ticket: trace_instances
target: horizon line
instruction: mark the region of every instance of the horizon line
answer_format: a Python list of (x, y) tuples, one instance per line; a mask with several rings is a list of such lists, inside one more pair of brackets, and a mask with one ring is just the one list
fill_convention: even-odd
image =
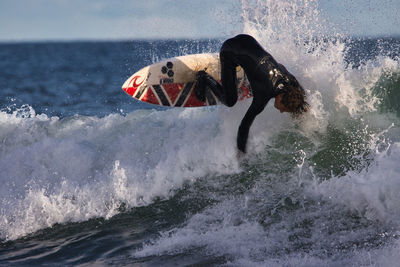
[[(190, 37), (174, 37), (166, 38), (168, 37), (152, 38), (71, 38), (39, 39), (8, 39), (0, 40), (0, 44), (4, 44), (43, 43), (63, 43), (86, 42), (124, 42), (141, 41), (145, 42), (160, 41), (196, 41), (219, 40), (224, 40), (230, 36), (221, 36), (219, 37), (215, 36), (213, 37), (200, 37), (196, 38)], [(400, 34), (393, 35), (349, 35), (344, 37), (359, 39), (400, 39)]]

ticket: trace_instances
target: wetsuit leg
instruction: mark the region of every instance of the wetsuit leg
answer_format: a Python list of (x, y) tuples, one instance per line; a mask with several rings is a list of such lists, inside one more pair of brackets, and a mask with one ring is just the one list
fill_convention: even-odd
[(205, 102), (206, 100), (206, 91), (212, 91), (216, 97), (217, 97), (220, 102), (225, 103), (225, 99), (223, 95), (223, 90), (221, 85), (207, 73), (204, 71), (199, 71), (196, 75), (195, 93), (197, 98), (201, 101)]
[(222, 47), (220, 52), (221, 74), (221, 84), (219, 83), (204, 71), (201, 71), (197, 73), (195, 88), (195, 92), (197, 97), (200, 101), (205, 101), (205, 94), (208, 89), (212, 91), (222, 103), (229, 107), (231, 107), (235, 105), (237, 101), (238, 97), (237, 81), (236, 72), (236, 67), (239, 65), (234, 62), (235, 56), (231, 51), (230, 46), (225, 43)]
[(237, 82), (236, 71), (236, 67), (238, 66), (234, 61), (234, 55), (230, 52), (226, 50), (225, 44), (221, 49), (220, 53), (221, 71), (221, 79), (223, 94), (225, 100), (224, 102), (228, 107), (232, 107), (237, 102), (238, 96)]

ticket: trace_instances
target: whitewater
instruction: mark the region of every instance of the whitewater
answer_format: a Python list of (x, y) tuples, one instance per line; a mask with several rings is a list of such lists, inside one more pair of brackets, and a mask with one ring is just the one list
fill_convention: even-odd
[(236, 158), (236, 133), (240, 122), (252, 100), (243, 101), (231, 108), (222, 106), (199, 108), (161, 108), (134, 101), (121, 90), (122, 82), (139, 68), (165, 58), (192, 53), (217, 52), (224, 40), (146, 41), (97, 43), (12, 44), (0, 46), (0, 71), (4, 74), (1, 82), (0, 145), (0, 265), (102, 265), (185, 266), (194, 264), (224, 266), (394, 266), (400, 259), (400, 165), (400, 104), (400, 41), (396, 39), (354, 39), (340, 32), (319, 13), (318, 1), (242, 1), (241, 27), (234, 34), (244, 32), (253, 36), (296, 77), (305, 89), (312, 109), (304, 116), (297, 120), (274, 109), (272, 103), (257, 117), (250, 131), (247, 156)]

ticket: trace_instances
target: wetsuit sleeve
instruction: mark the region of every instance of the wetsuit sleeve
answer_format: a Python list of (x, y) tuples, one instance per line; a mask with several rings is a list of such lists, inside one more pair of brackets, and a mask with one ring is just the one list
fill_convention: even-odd
[(261, 102), (254, 99), (252, 103), (241, 122), (241, 123), (238, 130), (237, 141), (237, 145), (238, 149), (245, 153), (246, 153), (246, 147), (249, 131), (250, 128), (256, 116), (263, 111), (268, 101), (264, 102), (266, 101)]

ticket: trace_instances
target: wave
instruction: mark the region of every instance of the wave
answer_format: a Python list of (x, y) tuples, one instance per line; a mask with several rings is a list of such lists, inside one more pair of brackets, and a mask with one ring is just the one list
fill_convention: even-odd
[[(166, 111), (144, 110), (136, 111), (124, 116), (113, 113), (103, 118), (82, 116), (75, 116), (62, 119), (41, 114), (37, 115), (32, 108), (26, 106), (11, 114), (0, 112), (1, 125), (0, 136), (2, 143), (0, 154), (1, 180), (4, 185), (1, 190), (2, 204), (0, 226), (2, 239), (13, 239), (45, 227), (50, 227), (57, 223), (84, 221), (96, 217), (108, 218), (118, 213), (121, 204), (133, 207), (149, 204), (156, 197), (166, 198), (184, 183), (211, 173), (231, 173), (239, 170), (235, 157), (221, 155), (234, 155), (233, 139), (226, 140), (218, 133), (219, 121), (212, 110), (170, 110)], [(194, 153), (203, 149), (210, 152), (206, 154)]]
[[(221, 107), (201, 109), (140, 110), (125, 115), (111, 114), (103, 118), (78, 115), (61, 119), (37, 113), (30, 107), (25, 106), (13, 111), (0, 113), (2, 146), (0, 152), (1, 180), (4, 185), (1, 190), (2, 202), (0, 226), (2, 240), (14, 239), (59, 223), (79, 222), (98, 217), (107, 219), (129, 208), (149, 205), (157, 199), (166, 199), (172, 196), (186, 183), (190, 184), (202, 177), (242, 174), (244, 170), (264, 175), (276, 175), (275, 182), (282, 178), (283, 173), (291, 177), (299, 175), (301, 181), (318, 179), (318, 183), (337, 177), (347, 177), (351, 173), (364, 177), (376, 160), (375, 148), (383, 149), (389, 147), (391, 142), (397, 142), (397, 127), (393, 125), (393, 114), (381, 111), (385, 103), (376, 91), (380, 88), (389, 88), (397, 85), (397, 80), (393, 78), (388, 87), (386, 62), (368, 75), (370, 69), (358, 71), (358, 75), (338, 75), (333, 88), (341, 83), (359, 82), (362, 75), (369, 77), (369, 89), (363, 88), (364, 96), (358, 96), (364, 103), (363, 107), (352, 106), (353, 102), (337, 98), (342, 107), (333, 112), (337, 105), (323, 99), (321, 92), (311, 93), (310, 101), (313, 107), (309, 115), (296, 124), (288, 117), (280, 115), (270, 105), (255, 122), (249, 142), (250, 155), (243, 162), (237, 161), (235, 149), (235, 137), (240, 115), (247, 109), (249, 102), (240, 103), (232, 109)], [(340, 178), (339, 185), (346, 179)], [(395, 71), (389, 76), (396, 77)], [(331, 104), (332, 110), (326, 109)], [(244, 174), (245, 180), (250, 178)], [(392, 146), (397, 149), (396, 143)]]
[[(82, 222), (95, 218), (109, 219), (118, 214), (135, 213), (137, 207), (153, 209), (152, 205), (173, 198), (188, 205), (202, 206), (194, 209), (186, 208), (180, 215), (186, 219), (163, 229), (131, 252), (136, 259), (156, 259), (159, 255), (189, 257), (194, 254), (214, 257), (215, 261), (236, 265), (320, 265), (328, 261), (335, 265), (357, 263), (361, 265), (397, 262), (398, 257), (391, 252), (398, 250), (399, 190), (400, 170), (396, 164), (400, 159), (399, 104), (399, 59), (386, 54), (351, 63), (346, 58), (349, 44), (340, 34), (334, 38), (315, 38), (316, 33), (324, 35), (330, 25), (319, 17), (315, 1), (242, 1), (244, 32), (252, 34), (282, 63), (295, 75), (306, 90), (312, 110), (299, 120), (293, 120), (286, 114), (281, 114), (270, 105), (256, 119), (250, 133), (247, 156), (237, 159), (235, 144), (237, 129), (241, 119), (250, 104), (250, 100), (241, 102), (231, 109), (222, 106), (196, 109), (139, 110), (124, 114), (110, 114), (103, 117), (78, 115), (61, 118), (36, 113), (30, 106), (0, 111), (0, 181), (3, 185), (0, 189), (0, 240), (12, 240), (29, 235), (40, 229), (73, 222)], [(167, 203), (168, 210), (181, 212), (179, 205)]]

